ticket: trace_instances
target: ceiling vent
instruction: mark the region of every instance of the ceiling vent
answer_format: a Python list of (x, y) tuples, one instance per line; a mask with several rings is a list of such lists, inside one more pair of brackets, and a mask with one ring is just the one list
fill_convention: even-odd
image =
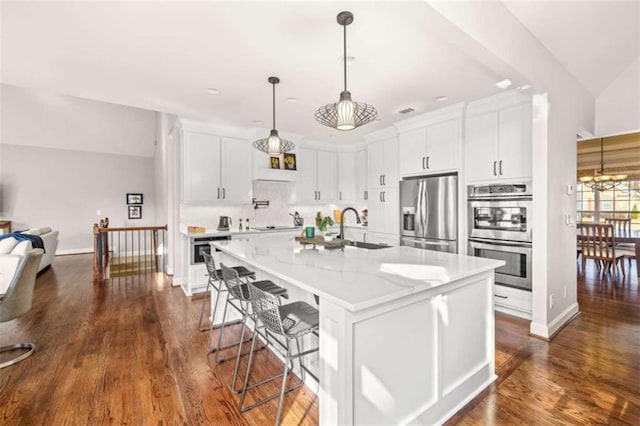
[(416, 111), (414, 110), (416, 109), (409, 107), (403, 109), (398, 111), (397, 113), (403, 115)]

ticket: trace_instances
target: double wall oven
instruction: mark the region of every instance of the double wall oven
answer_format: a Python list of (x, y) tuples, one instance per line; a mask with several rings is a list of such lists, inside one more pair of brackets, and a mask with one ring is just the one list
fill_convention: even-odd
[(496, 269), (495, 282), (498, 284), (529, 291), (532, 287), (532, 223), (531, 219), (532, 201), (531, 181), (520, 184), (498, 184), (474, 186), (468, 186), (469, 254), (475, 256), (496, 259), (505, 261), (505, 265)]

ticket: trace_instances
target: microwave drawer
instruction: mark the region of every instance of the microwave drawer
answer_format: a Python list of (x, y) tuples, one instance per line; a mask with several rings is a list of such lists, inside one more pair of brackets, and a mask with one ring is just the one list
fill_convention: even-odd
[(531, 314), (532, 310), (532, 294), (530, 291), (522, 290), (505, 286), (494, 284), (494, 304), (498, 307), (507, 308), (527, 314)]

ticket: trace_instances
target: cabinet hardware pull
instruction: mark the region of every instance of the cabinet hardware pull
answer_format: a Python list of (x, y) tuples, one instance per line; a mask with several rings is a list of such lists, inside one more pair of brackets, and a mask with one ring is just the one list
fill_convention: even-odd
[(368, 200), (368, 192), (366, 189), (364, 192), (364, 200)]
[(382, 176), (383, 178), (383, 186), (386, 186), (386, 175), (383, 174)]
[(386, 202), (386, 192), (382, 192), (382, 201), (385, 202)]
[(226, 197), (226, 192), (225, 188), (222, 188), (222, 198), (225, 199)]
[(497, 177), (496, 166), (497, 161), (494, 161), (493, 164), (493, 173), (495, 177), (496, 175)]
[(342, 200), (342, 193), (340, 190), (339, 195), (339, 199)]
[(382, 185), (382, 175), (379, 175), (379, 180), (381, 187)]
[(499, 174), (501, 175), (503, 174), (502, 170), (502, 166), (503, 160), (500, 160), (499, 163)]
[(425, 161), (426, 157), (422, 157), (422, 168), (425, 169), (426, 169), (426, 163)]
[(382, 202), (382, 190), (379, 195), (380, 202)]
[(431, 168), (429, 166), (429, 162), (430, 156), (427, 156), (426, 159), (426, 167), (427, 169)]
[(220, 199), (220, 188), (217, 188), (217, 199)]
[(321, 200), (321, 191), (318, 191), (318, 200)]
[(497, 295), (499, 294), (494, 294), (494, 296), (500, 298), (504, 299), (508, 299), (508, 297), (507, 296)]

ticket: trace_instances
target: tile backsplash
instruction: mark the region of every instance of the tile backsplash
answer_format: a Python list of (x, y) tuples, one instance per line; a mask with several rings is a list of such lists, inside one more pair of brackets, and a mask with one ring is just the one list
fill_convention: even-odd
[[(316, 212), (320, 211), (326, 215), (332, 215), (333, 210), (351, 206), (361, 210), (367, 207), (350, 204), (323, 204), (306, 205), (296, 204), (294, 182), (266, 181), (253, 181), (253, 197), (259, 201), (269, 201), (269, 206), (256, 209), (251, 205), (198, 206), (181, 204), (180, 215), (181, 230), (185, 230), (189, 225), (206, 227), (211, 230), (217, 227), (220, 216), (229, 216), (232, 220), (232, 228), (237, 229), (240, 217), (243, 221), (243, 227), (246, 219), (249, 219), (250, 225), (254, 227), (275, 226), (293, 226), (293, 218), (288, 214), (297, 211), (304, 219), (305, 225), (313, 225)], [(355, 223), (355, 218), (350, 214), (346, 223)]]

